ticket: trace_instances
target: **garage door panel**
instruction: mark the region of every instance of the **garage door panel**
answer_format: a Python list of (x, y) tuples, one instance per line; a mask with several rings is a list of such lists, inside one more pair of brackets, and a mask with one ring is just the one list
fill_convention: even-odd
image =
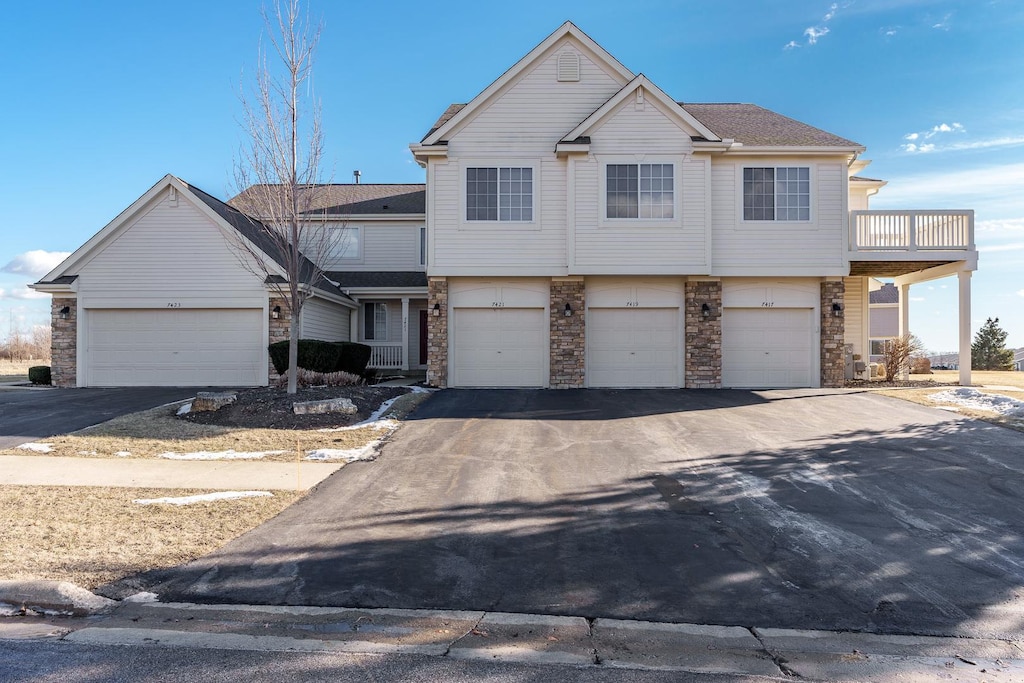
[(679, 385), (679, 308), (590, 308), (588, 312), (587, 324), (588, 354), (587, 373), (589, 387), (659, 387)]
[(546, 317), (543, 309), (527, 309), (505, 308), (489, 309), (455, 308), (453, 318), (453, 385), (468, 387), (537, 387), (546, 385), (547, 355)]
[(815, 360), (816, 348), (813, 335), (813, 309), (753, 308), (725, 308), (723, 318), (723, 361), (722, 382), (725, 387), (778, 388), (815, 386)]
[(87, 311), (87, 383), (92, 386), (205, 386), (209, 385), (246, 386), (266, 384), (267, 363), (263, 340), (262, 309), (92, 309)]

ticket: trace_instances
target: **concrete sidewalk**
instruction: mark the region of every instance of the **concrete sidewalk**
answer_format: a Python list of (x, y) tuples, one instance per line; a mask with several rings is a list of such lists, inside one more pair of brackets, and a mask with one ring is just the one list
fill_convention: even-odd
[(343, 462), (329, 463), (303, 461), (290, 463), (241, 460), (195, 461), (174, 461), (151, 459), (126, 459), (32, 456), (0, 456), (0, 484), (159, 488), (188, 488), (222, 490), (306, 490), (325, 479), (343, 466)]

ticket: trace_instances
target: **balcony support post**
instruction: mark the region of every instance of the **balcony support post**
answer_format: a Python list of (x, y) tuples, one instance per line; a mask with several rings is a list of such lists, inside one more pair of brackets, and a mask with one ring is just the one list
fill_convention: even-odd
[[(909, 317), (910, 287), (910, 283), (898, 283), (899, 325), (899, 335), (901, 339), (907, 336), (910, 332)], [(909, 367), (904, 367), (901, 373), (901, 380), (909, 380)]]
[(401, 371), (409, 371), (409, 360), (408, 356), (409, 340), (409, 298), (404, 296), (401, 300), (402, 341), (401, 358), (402, 358)]
[(959, 382), (961, 386), (970, 386), (972, 381), (971, 335), (971, 278), (972, 272), (968, 270), (962, 270), (958, 272), (959, 295)]

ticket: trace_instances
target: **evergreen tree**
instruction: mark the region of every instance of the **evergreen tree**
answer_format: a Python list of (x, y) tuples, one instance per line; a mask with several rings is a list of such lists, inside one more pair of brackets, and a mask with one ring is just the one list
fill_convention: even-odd
[(998, 326), (999, 318), (988, 318), (986, 322), (978, 332), (972, 345), (972, 368), (979, 370), (995, 370), (1000, 371), (1011, 370), (1013, 366), (1013, 350), (1005, 348), (1005, 343), (1008, 333)]

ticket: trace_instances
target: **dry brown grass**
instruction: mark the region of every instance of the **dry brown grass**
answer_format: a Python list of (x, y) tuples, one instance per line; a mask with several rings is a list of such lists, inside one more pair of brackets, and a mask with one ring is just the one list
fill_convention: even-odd
[[(985, 393), (1005, 396), (1018, 400), (1024, 400), (1024, 372), (972, 371), (972, 381), (976, 388)], [(932, 407), (949, 406), (954, 405), (936, 402), (929, 397), (950, 387), (937, 387), (931, 388), (885, 389), (875, 390), (880, 394), (913, 402)], [(1024, 432), (1024, 420), (1005, 416), (992, 412), (973, 409), (955, 405), (957, 414)], [(937, 382), (956, 382), (959, 378), (959, 371), (945, 371), (937, 370), (931, 375), (913, 375), (912, 380), (931, 379)], [(1021, 388), (1020, 392), (989, 387), (1006, 387)]]
[(69, 487), (36, 487), (0, 485), (0, 578), (67, 580), (89, 589), (145, 570), (173, 566), (200, 557), (274, 516), (302, 495), (294, 492), (274, 492), (274, 496), (202, 503), (184, 506), (135, 504), (134, 499), (198, 494), (209, 491), (187, 490)]
[[(231, 450), (238, 452), (286, 451), (282, 453), (265, 456), (260, 460), (290, 462), (295, 460), (297, 449), (304, 455), (308, 451), (321, 448), (344, 449), (358, 448), (384, 435), (384, 431), (366, 427), (342, 431), (253, 429), (199, 424), (175, 418), (179, 403), (123, 416), (73, 434), (44, 439), (53, 449), (44, 456), (153, 458), (163, 453), (221, 452)], [(429, 394), (417, 393), (404, 395), (396, 401), (389, 415), (402, 417)], [(32, 455), (33, 451), (9, 449), (0, 453), (7, 455)], [(117, 453), (130, 453), (126, 457)]]
[(39, 365), (49, 365), (49, 359), (22, 361), (0, 360), (0, 382), (28, 382), (28, 368)]

